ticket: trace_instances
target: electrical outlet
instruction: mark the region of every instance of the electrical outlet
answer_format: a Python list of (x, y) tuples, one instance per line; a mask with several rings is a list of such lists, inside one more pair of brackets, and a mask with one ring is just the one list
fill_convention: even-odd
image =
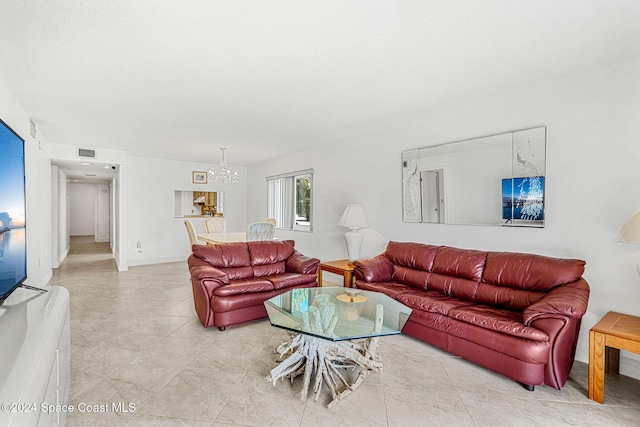
[(140, 249), (141, 247), (141, 243), (139, 240), (137, 243), (137, 248)]

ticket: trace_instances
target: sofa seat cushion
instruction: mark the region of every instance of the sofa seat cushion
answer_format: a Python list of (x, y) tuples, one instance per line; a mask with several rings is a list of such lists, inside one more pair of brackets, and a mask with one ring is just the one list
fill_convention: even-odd
[(277, 290), (279, 289), (283, 289), (299, 285), (310, 283), (315, 283), (317, 276), (314, 274), (288, 273), (282, 273), (269, 276), (262, 278), (269, 281), (273, 284), (273, 288)]
[[(446, 333), (448, 330), (449, 319), (448, 316), (437, 313), (430, 312), (417, 310), (413, 310), (410, 316), (409, 321), (414, 322), (432, 329), (442, 332)], [(446, 348), (446, 345), (442, 347), (442, 348)]]
[(361, 289), (383, 293), (392, 298), (397, 299), (398, 295), (415, 290), (415, 289), (408, 285), (396, 282), (372, 282), (356, 281), (356, 288)]
[(251, 279), (243, 279), (232, 281), (228, 284), (220, 286), (214, 289), (213, 295), (218, 296), (228, 296), (242, 294), (274, 291), (274, 284), (265, 278), (253, 278)]
[(463, 300), (438, 293), (429, 291), (426, 292), (414, 291), (409, 292), (398, 295), (396, 299), (406, 305), (415, 310), (423, 311), (447, 315), (451, 309), (469, 306), (473, 304), (472, 302)]
[(518, 313), (481, 305), (475, 305), (452, 309), (447, 313), (451, 318), (487, 329), (525, 339), (544, 342), (549, 340), (548, 334), (538, 329), (524, 325), (521, 320), (522, 316)]
[[(220, 297), (213, 295), (210, 299), (211, 310), (215, 313), (228, 312), (258, 306), (264, 307), (264, 301), (278, 294), (276, 290), (270, 292), (258, 292), (243, 294), (238, 294), (224, 297)], [(265, 317), (266, 315), (266, 308), (265, 310)]]
[(279, 262), (275, 262), (271, 264), (268, 264), (253, 266), (253, 271), (254, 277), (262, 277), (275, 275), (280, 274), (285, 272), (285, 264), (284, 260)]

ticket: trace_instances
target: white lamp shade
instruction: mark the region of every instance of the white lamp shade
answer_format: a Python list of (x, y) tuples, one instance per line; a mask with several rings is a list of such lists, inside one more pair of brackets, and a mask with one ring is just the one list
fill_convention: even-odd
[(367, 218), (361, 205), (359, 204), (348, 204), (345, 209), (338, 223), (339, 226), (345, 227), (353, 229), (357, 229), (368, 226)]
[(635, 243), (640, 243), (640, 212), (633, 215), (623, 227), (619, 233), (626, 242)]

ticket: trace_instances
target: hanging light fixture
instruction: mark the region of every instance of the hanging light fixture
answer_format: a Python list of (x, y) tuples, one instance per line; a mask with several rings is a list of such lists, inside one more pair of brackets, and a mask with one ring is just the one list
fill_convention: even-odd
[(224, 184), (230, 184), (239, 182), (239, 172), (236, 170), (231, 170), (229, 167), (224, 155), (226, 148), (219, 148), (222, 152), (222, 156), (217, 171), (213, 167), (208, 171), (209, 175), (213, 182), (220, 182)]

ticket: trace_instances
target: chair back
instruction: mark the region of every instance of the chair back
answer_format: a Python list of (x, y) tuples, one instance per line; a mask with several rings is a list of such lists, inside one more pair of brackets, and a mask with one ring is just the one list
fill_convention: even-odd
[(274, 226), (275, 226), (277, 222), (276, 218), (269, 218), (265, 221), (267, 222), (271, 222), (270, 223), (274, 224)]
[(197, 234), (193, 225), (190, 220), (184, 220), (185, 227), (186, 227), (190, 242), (191, 246), (196, 245), (194, 244), (202, 245), (203, 243), (198, 240), (197, 235)]
[(226, 232), (227, 227), (227, 223), (225, 218), (221, 217), (213, 217), (205, 220), (205, 228), (208, 233), (222, 233)]
[(273, 223), (264, 221), (262, 222), (255, 222), (251, 223), (247, 226), (246, 239), (247, 241), (270, 240), (274, 240), (275, 226)]

